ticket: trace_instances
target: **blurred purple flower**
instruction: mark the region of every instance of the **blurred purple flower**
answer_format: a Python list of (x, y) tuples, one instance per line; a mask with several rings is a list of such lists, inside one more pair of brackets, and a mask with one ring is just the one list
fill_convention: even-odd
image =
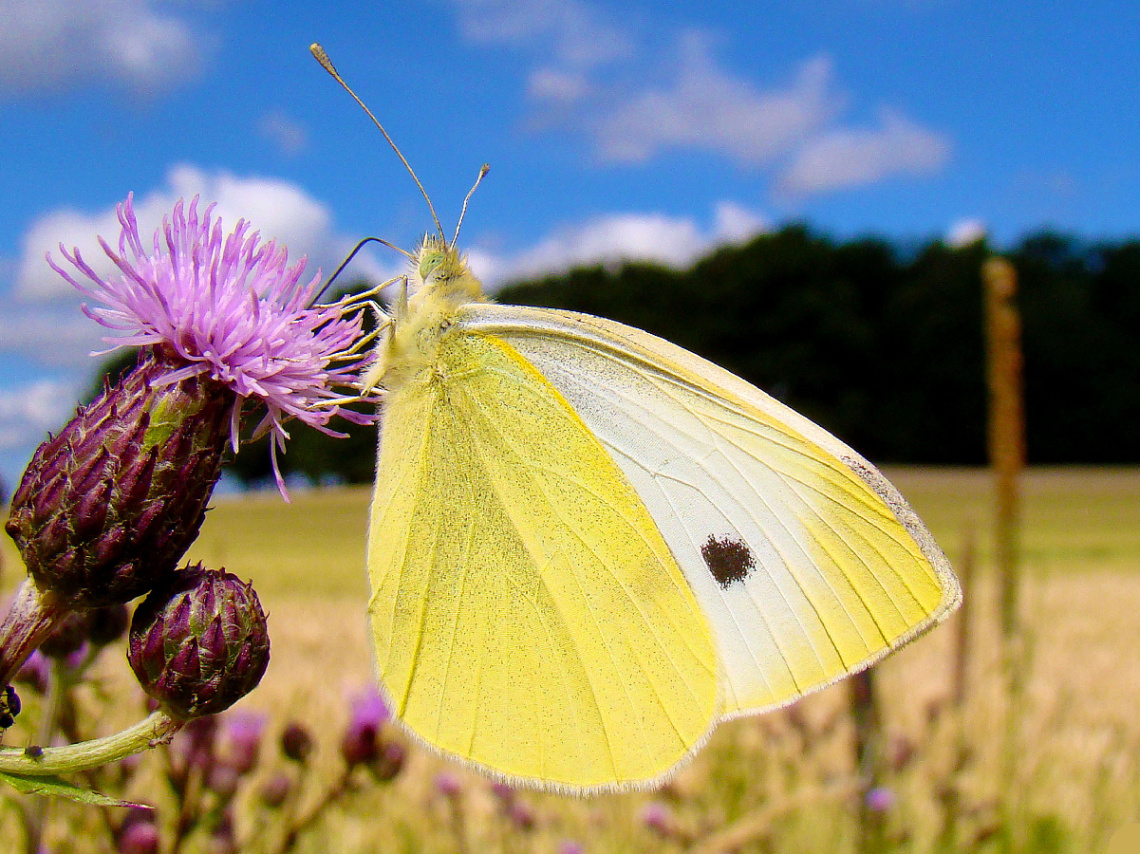
[(206, 768), (213, 763), (213, 754), (217, 731), (217, 718), (211, 715), (191, 719), (175, 734), (168, 747), (175, 767), (178, 772), (185, 774), (192, 768)]
[(675, 821), (671, 809), (661, 801), (651, 801), (645, 805), (641, 813), (641, 820), (645, 826), (662, 837), (667, 837), (673, 834), (675, 827)]
[(68, 670), (73, 672), (79, 669), (88, 658), (90, 647), (88, 643), (84, 641), (81, 646), (70, 653), (64, 658), (63, 663)]
[(152, 810), (135, 807), (130, 809), (122, 824), (117, 836), (119, 854), (154, 854), (158, 852), (160, 839), (158, 830), (155, 824), (155, 817)]
[(500, 781), (493, 781), (490, 786), (491, 792), (501, 800), (508, 803), (513, 800), (516, 793), (515, 789), (507, 783)]
[(261, 741), (266, 722), (265, 715), (259, 712), (242, 710), (227, 714), (222, 721), (222, 731), (223, 761), (240, 775), (248, 773), (256, 766), (260, 751)]
[(169, 383), (203, 374), (229, 387), (236, 396), (230, 438), (236, 451), (240, 408), (245, 401), (258, 398), (268, 409), (255, 434), (272, 430), (275, 472), (277, 451), (288, 437), (283, 425), (291, 416), (330, 435), (339, 435), (325, 425), (337, 414), (356, 423), (369, 423), (373, 416), (340, 409), (340, 402), (350, 396), (332, 390), (336, 386), (350, 386), (363, 355), (350, 353), (363, 328), (360, 312), (346, 317), (342, 306), (313, 306), (320, 291), (320, 273), (307, 284), (301, 283), (305, 259), (289, 268), (287, 250), (271, 240), (261, 245), (259, 232), (249, 232), (249, 223), (240, 219), (230, 234), (224, 236), (221, 221), (213, 216), (214, 204), (199, 217), (197, 196), (186, 211), (181, 199), (155, 233), (149, 254), (140, 236), (131, 195), (117, 210), (121, 229), (117, 252), (100, 237), (100, 245), (122, 274), (104, 280), (84, 261), (78, 250), (60, 252), (83, 275), (75, 278), (48, 257), (48, 263), (75, 288), (103, 306), (82, 310), (100, 325), (124, 334), (104, 339), (114, 346), (163, 347), (175, 352), (183, 367), (168, 374)]
[(65, 660), (70, 656), (85, 647), (88, 626), (86, 613), (79, 611), (71, 611), (56, 622), (51, 631), (42, 641), (39, 645), (39, 651), (50, 658)]
[(350, 717), (342, 739), (341, 748), (344, 759), (350, 765), (373, 762), (379, 755), (379, 736), (381, 727), (390, 717), (390, 711), (381, 697), (372, 689), (354, 696)]
[(434, 784), (437, 791), (446, 797), (451, 798), (456, 797), (461, 793), (462, 785), (460, 778), (452, 772), (446, 771), (441, 771), (436, 776), (434, 780)]
[(528, 830), (534, 827), (536, 820), (536, 814), (532, 805), (527, 800), (519, 799), (515, 799), (510, 805), (508, 809), (508, 815), (517, 828)]
[(559, 844), (558, 854), (585, 854), (585, 850), (583, 846), (576, 841), (570, 840), (566, 840)]
[(210, 768), (205, 783), (206, 788), (219, 796), (225, 801), (229, 801), (237, 791), (241, 776), (237, 769), (226, 763), (215, 763)]
[(388, 782), (395, 778), (403, 768), (406, 757), (406, 749), (399, 741), (387, 741), (383, 746), (379, 756), (371, 767), (374, 775), (380, 782)]
[(49, 685), (51, 665), (46, 656), (37, 649), (26, 659), (14, 677), (15, 681), (29, 685), (38, 693), (45, 693)]
[(353, 722), (378, 728), (390, 719), (391, 713), (385, 701), (375, 690), (367, 689), (357, 694), (352, 701), (351, 718)]
[(126, 634), (129, 626), (131, 614), (126, 605), (121, 603), (105, 607), (93, 609), (87, 613), (87, 637), (92, 644), (98, 647), (105, 646), (117, 640)]
[(233, 820), (228, 808), (222, 814), (212, 830), (207, 843), (206, 850), (209, 854), (236, 854), (239, 850), (237, 843)]
[(867, 791), (864, 797), (864, 801), (867, 808), (873, 812), (883, 813), (889, 811), (895, 803), (896, 799), (895, 793), (890, 788), (883, 786), (878, 786), (872, 788)]
[(121, 854), (157, 854), (159, 847), (159, 832), (152, 822), (137, 822), (128, 826), (122, 833), (118, 841), (118, 849)]
[(917, 745), (906, 736), (898, 735), (891, 741), (889, 753), (891, 768), (897, 773), (906, 768), (915, 757), (917, 753)]

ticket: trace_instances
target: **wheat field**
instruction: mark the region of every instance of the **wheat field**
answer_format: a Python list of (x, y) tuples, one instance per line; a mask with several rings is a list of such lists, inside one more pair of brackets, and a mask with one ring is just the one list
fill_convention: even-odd
[[(960, 614), (875, 668), (883, 762), (877, 852), (999, 851), (1106, 852), (1114, 833), (1140, 818), (1140, 501), (1140, 471), (1133, 469), (1032, 469), (1024, 479), (1021, 541), (1025, 638), (1021, 694), (1012, 704), (1005, 690), (993, 602), (989, 478), (977, 470), (896, 469), (886, 472), (926, 521), (954, 565), (969, 564), (969, 632), (962, 634)], [(843, 682), (780, 712), (720, 726), (705, 751), (660, 791), (572, 799), (530, 792), (508, 792), (418, 747), (390, 724), (384, 737), (407, 745), (407, 761), (393, 780), (380, 784), (363, 775), (299, 834), (290, 850), (302, 852), (611, 852), (634, 851), (847, 852), (871, 850), (858, 829), (862, 788), (855, 766), (850, 686)], [(252, 580), (268, 612), (273, 654), (265, 680), (236, 710), (262, 712), (269, 724), (260, 767), (235, 795), (232, 812), (242, 851), (274, 851), (274, 813), (257, 803), (258, 784), (282, 764), (272, 738), (289, 720), (306, 724), (319, 746), (300, 779), (300, 807), (315, 804), (342, 771), (337, 746), (349, 715), (350, 698), (372, 684), (364, 611), (367, 593), (364, 560), (368, 491), (355, 489), (297, 491), (287, 506), (275, 493), (218, 498), (189, 557)], [(104, 733), (141, 717), (144, 702), (118, 649), (104, 655), (78, 697), (90, 732)], [(52, 801), (44, 851), (113, 852), (97, 809)], [(0, 848), (19, 852), (20, 829), (11, 793), (0, 795)], [(124, 794), (155, 802), (148, 755)], [(37, 710), (34, 701), (5, 744), (27, 744)], [(3, 583), (9, 591), (23, 574), (5, 541)], [(181, 851), (210, 851), (208, 842), (190, 837)], [(174, 806), (156, 799), (168, 823)], [(965, 682), (954, 667), (965, 655)]]

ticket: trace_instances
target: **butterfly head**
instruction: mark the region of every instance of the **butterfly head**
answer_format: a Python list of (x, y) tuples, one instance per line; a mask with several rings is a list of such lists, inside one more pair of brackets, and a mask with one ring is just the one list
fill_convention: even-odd
[(391, 390), (428, 371), (434, 363), (440, 342), (445, 335), (457, 328), (458, 313), (468, 304), (485, 301), (481, 284), (455, 246), (435, 235), (428, 235), (412, 255), (412, 266), (407, 277), (407, 285), (412, 294), (398, 300), (390, 317), (391, 322), (377, 343), (376, 357), (364, 381), (365, 388), (380, 387)]
[(482, 284), (471, 271), (466, 260), (455, 246), (434, 235), (427, 235), (413, 257), (413, 269), (410, 276), (410, 284), (417, 295), (410, 301), (413, 312), (417, 303), (428, 303), (441, 302), (452, 308), (458, 308), (465, 304), (484, 300)]

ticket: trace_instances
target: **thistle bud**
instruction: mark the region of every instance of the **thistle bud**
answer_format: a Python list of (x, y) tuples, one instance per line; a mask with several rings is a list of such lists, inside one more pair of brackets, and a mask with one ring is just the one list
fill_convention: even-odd
[(200, 564), (171, 574), (165, 582), (154, 589), (137, 609), (130, 628), (128, 659), (144, 690), (171, 716), (186, 719), (219, 713), (250, 692), (260, 681), (269, 661), (269, 640), (265, 615), (253, 588), (228, 572), (206, 570)]
[(52, 630), (40, 644), (39, 649), (42, 654), (52, 659), (64, 659), (81, 649), (87, 640), (87, 623), (85, 614), (78, 612), (69, 612), (59, 619)]
[(303, 764), (308, 758), (314, 746), (313, 737), (305, 726), (297, 722), (290, 722), (283, 730), (280, 737), (280, 744), (282, 752), (288, 759)]
[(130, 613), (126, 605), (121, 604), (95, 609), (87, 613), (87, 638), (91, 644), (97, 647), (106, 646), (116, 641), (126, 633), (130, 622)]
[(105, 390), (92, 404), (82, 407), (60, 434), (39, 445), (15, 493), (6, 527), (38, 588), (73, 610), (124, 603), (146, 592), (173, 569), (202, 526), (207, 502), (217, 481), (235, 397), (223, 384), (197, 374), (171, 381), (181, 364), (164, 349), (144, 351), (136, 368), (120, 383)]
[(293, 789), (293, 782), (288, 775), (281, 773), (276, 773), (265, 780), (261, 786), (259, 792), (261, 800), (266, 806), (273, 808), (281, 807), (288, 798)]

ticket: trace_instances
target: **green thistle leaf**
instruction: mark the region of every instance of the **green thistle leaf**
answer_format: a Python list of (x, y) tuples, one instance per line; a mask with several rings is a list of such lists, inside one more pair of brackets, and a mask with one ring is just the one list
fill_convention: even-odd
[(9, 785), (23, 793), (44, 796), (55, 796), (90, 805), (102, 806), (150, 808), (144, 804), (139, 804), (114, 798), (95, 791), (82, 788), (55, 776), (24, 776), (0, 772), (0, 781)]

